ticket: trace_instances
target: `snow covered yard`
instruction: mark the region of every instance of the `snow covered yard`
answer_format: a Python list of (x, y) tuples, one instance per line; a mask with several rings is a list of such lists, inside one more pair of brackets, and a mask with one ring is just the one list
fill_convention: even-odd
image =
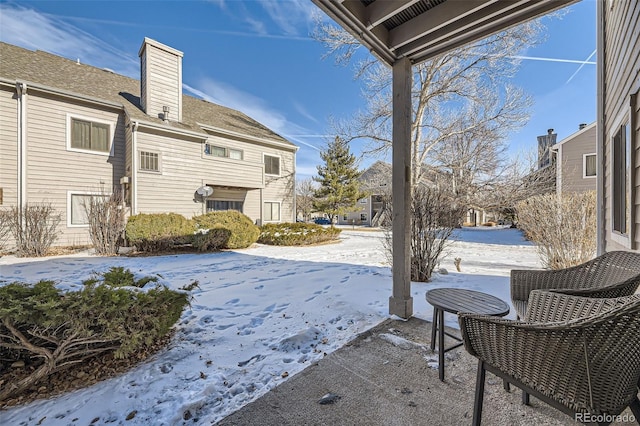
[[(93, 272), (105, 271), (112, 266), (123, 266), (140, 275), (158, 275), (162, 282), (174, 289), (198, 280), (200, 288), (195, 290), (191, 308), (185, 311), (178, 325), (178, 330), (168, 349), (126, 374), (69, 394), (0, 412), (0, 424), (28, 425), (108, 424), (180, 424), (186, 418), (199, 419), (199, 424), (213, 423), (260, 396), (286, 379), (388, 317), (388, 300), (391, 293), (391, 272), (382, 250), (382, 233), (344, 229), (339, 243), (307, 247), (282, 247), (264, 246), (213, 254), (187, 254), (153, 257), (119, 258), (101, 258), (84, 254), (43, 259), (19, 259), (9, 256), (0, 258), (0, 284), (15, 281), (35, 282), (40, 279), (55, 279), (63, 286), (76, 287)], [(520, 232), (512, 229), (480, 228), (459, 230), (441, 265), (449, 274), (435, 274), (432, 283), (413, 283), (414, 315), (431, 321), (432, 309), (424, 299), (425, 290), (438, 287), (456, 287), (480, 290), (509, 301), (509, 273), (510, 269), (540, 267), (535, 248), (523, 239)], [(457, 326), (455, 315), (445, 315), (446, 325)], [(461, 272), (457, 273), (453, 261), (457, 257), (461, 258)], [(135, 411), (134, 418), (124, 420)]]

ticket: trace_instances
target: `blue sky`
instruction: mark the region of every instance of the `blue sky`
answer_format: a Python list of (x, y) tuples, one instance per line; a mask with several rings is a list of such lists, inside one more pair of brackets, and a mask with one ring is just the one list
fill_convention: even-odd
[[(183, 77), (185, 92), (244, 112), (298, 145), (297, 168), (299, 178), (313, 176), (320, 161), (319, 152), (332, 137), (329, 118), (347, 118), (364, 106), (360, 83), (354, 80), (352, 68), (335, 65), (332, 59), (323, 59), (325, 48), (311, 38), (314, 14), (323, 14), (308, 0), (211, 0), (195, 1), (0, 1), (0, 40), (27, 48), (43, 50), (99, 67), (104, 67), (139, 79), (138, 51), (144, 37), (149, 37), (184, 52)], [(529, 123), (521, 130), (509, 136), (512, 155), (537, 147), (536, 136), (544, 134), (548, 128), (555, 128), (559, 141), (578, 130), (578, 123), (592, 123), (596, 116), (596, 0), (584, 0), (572, 6), (559, 18), (543, 18), (547, 28), (546, 42), (523, 53), (524, 59), (514, 82), (533, 96), (535, 101)], [(369, 158), (362, 161), (363, 168), (375, 160)]]

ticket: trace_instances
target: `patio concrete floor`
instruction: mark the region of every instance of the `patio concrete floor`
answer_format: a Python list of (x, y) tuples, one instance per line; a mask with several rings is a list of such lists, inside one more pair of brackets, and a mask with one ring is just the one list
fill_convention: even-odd
[[(261, 397), (220, 421), (219, 425), (396, 425), (470, 425), (472, 419), (477, 361), (461, 347), (446, 354), (445, 382), (439, 381), (437, 368), (430, 368), (428, 360), (432, 358), (437, 366), (437, 355), (430, 351), (431, 322), (413, 318), (407, 321), (389, 319), (358, 337), (342, 348), (327, 356)], [(521, 392), (513, 386), (510, 394), (503, 389), (502, 381), (487, 372), (482, 425), (563, 425), (576, 424), (571, 417), (557, 411), (532, 397), (530, 406), (521, 405)], [(320, 404), (319, 400), (328, 393), (340, 396), (332, 404)], [(447, 344), (455, 343), (450, 339)]]

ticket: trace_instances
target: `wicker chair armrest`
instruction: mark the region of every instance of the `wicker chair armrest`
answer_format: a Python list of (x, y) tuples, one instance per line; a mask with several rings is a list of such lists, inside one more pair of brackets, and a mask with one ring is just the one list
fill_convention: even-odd
[(626, 302), (627, 298), (593, 298), (576, 296), (554, 291), (534, 290), (530, 294), (527, 314), (525, 320), (531, 322), (562, 322), (590, 316), (609, 310)]
[(489, 361), (504, 346), (508, 339), (524, 338), (528, 334), (536, 341), (544, 338), (546, 331), (555, 328), (562, 328), (567, 322), (545, 323), (512, 320), (488, 315), (460, 312), (458, 315), (458, 320), (465, 348), (470, 354), (486, 361)]
[(557, 292), (571, 295), (595, 298), (612, 298), (628, 296), (634, 294), (640, 285), (640, 274), (627, 280), (602, 287), (575, 289), (562, 288), (554, 289)]

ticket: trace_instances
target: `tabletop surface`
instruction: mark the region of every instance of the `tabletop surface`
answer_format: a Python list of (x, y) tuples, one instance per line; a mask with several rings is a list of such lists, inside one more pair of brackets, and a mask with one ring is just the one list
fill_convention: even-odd
[(466, 312), (498, 316), (504, 316), (508, 314), (510, 309), (507, 303), (498, 298), (488, 294), (472, 290), (455, 288), (439, 288), (426, 291), (426, 300), (435, 307), (451, 313)]

